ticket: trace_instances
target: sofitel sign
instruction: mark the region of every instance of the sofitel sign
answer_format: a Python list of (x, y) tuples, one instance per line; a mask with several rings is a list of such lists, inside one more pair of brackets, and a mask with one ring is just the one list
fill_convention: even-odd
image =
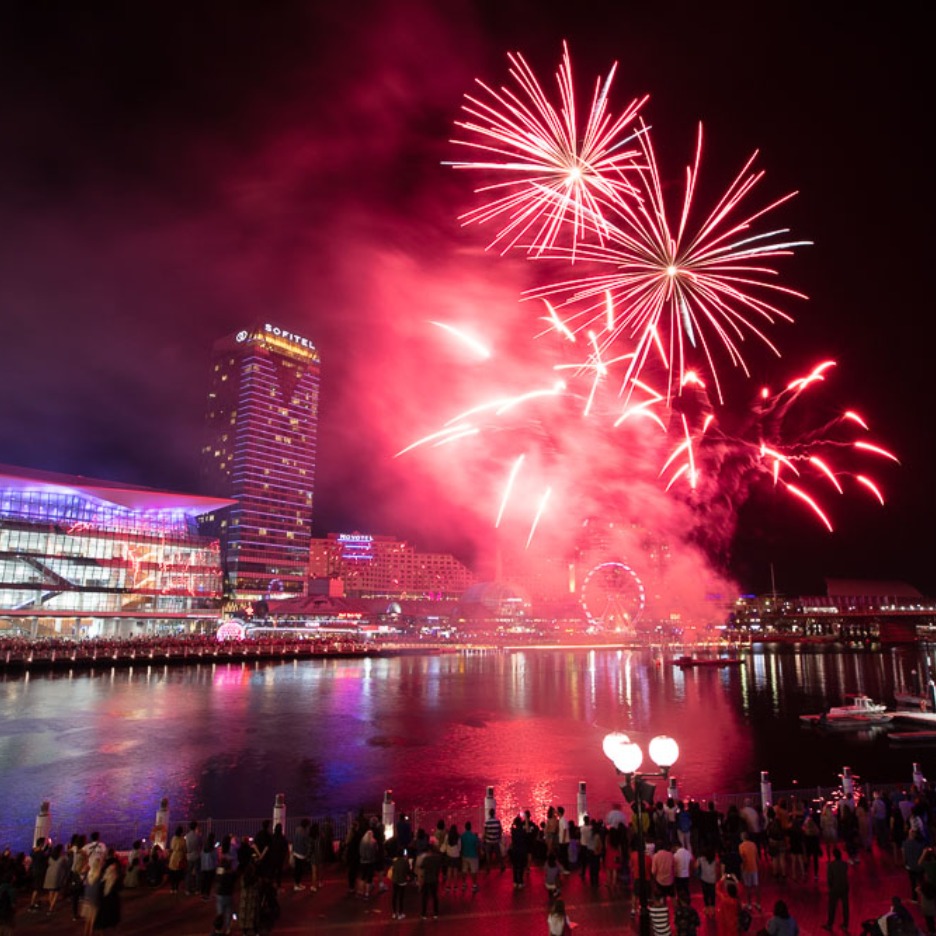
[[(300, 346), (314, 351), (315, 347), (312, 341), (289, 331), (267, 323), (263, 327), (263, 332), (270, 335), (287, 340)], [(236, 335), (236, 341), (240, 343), (247, 340), (250, 336), (249, 331), (241, 330)]]

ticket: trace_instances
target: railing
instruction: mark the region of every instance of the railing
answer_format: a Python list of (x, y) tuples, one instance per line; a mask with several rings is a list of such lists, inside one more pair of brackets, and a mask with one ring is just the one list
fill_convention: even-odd
[[(128, 850), (136, 840), (148, 841), (152, 837), (153, 823), (141, 820), (129, 823), (69, 822), (53, 816), (47, 835), (55, 842), (67, 842), (74, 833), (98, 832), (102, 841), (120, 850)], [(486, 815), (483, 805), (445, 810), (431, 810), (418, 807), (408, 811), (396, 804), (396, 817), (407, 811), (414, 831), (421, 828), (431, 833), (441, 819), (446, 828), (454, 824), (463, 829), (466, 821), (471, 821), (473, 829), (481, 835)], [(356, 813), (315, 814), (287, 813), (284, 832), (290, 840), (303, 817), (318, 824), (323, 833), (331, 837), (337, 852), (348, 833)], [(219, 842), (227, 834), (239, 839), (257, 834), (265, 818), (230, 818), (196, 817), (204, 837)], [(804, 804), (834, 800), (842, 795), (842, 787), (818, 786), (771, 790), (773, 803), (795, 799)], [(680, 791), (680, 799), (700, 802), (704, 807), (711, 800), (717, 809), (723, 815), (732, 805), (740, 809), (747, 799), (756, 806), (760, 806), (760, 792), (700, 794)], [(8, 846), (14, 851), (30, 851), (35, 824), (10, 826), (0, 823), (0, 848)], [(873, 790), (886, 795), (910, 789), (910, 784), (855, 782), (855, 793), (870, 798)], [(604, 801), (588, 801), (589, 815), (602, 818), (610, 811), (612, 803)], [(548, 804), (529, 804), (535, 822), (543, 821)], [(175, 818), (170, 816), (170, 833), (179, 824), (186, 830), (191, 817)], [(575, 818), (576, 799), (572, 796), (563, 802), (569, 818)], [(497, 813), (506, 829), (515, 817), (501, 808)], [(373, 816), (381, 818), (379, 808), (364, 814), (367, 821)]]

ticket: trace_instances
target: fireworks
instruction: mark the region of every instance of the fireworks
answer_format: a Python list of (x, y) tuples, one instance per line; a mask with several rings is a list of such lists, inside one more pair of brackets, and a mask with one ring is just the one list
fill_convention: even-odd
[(686, 373), (703, 361), (714, 381), (717, 395), (722, 399), (713, 347), (716, 342), (726, 351), (731, 362), (750, 374), (740, 344), (753, 335), (779, 356), (779, 351), (763, 329), (777, 321), (793, 321), (774, 301), (773, 296), (805, 298), (802, 293), (775, 282), (776, 270), (768, 263), (810, 242), (787, 240), (788, 229), (758, 231), (755, 226), (764, 216), (793, 197), (794, 192), (757, 209), (746, 208), (747, 200), (765, 173), (752, 168), (757, 154), (753, 154), (715, 205), (698, 225), (691, 226), (702, 151), (702, 128), (700, 124), (693, 166), (688, 167), (678, 224), (672, 225), (663, 194), (664, 187), (648, 129), (644, 128), (638, 137), (644, 163), (636, 169), (640, 198), (620, 202), (617, 223), (606, 225), (602, 242), (579, 245), (577, 257), (612, 270), (531, 290), (532, 297), (565, 296), (560, 311), (568, 310), (563, 323), (573, 331), (601, 327), (605, 347), (623, 337), (636, 348), (627, 378), (640, 376), (651, 354), (668, 374), (668, 396), (681, 387)]
[(852, 426), (868, 432), (868, 424), (853, 411), (844, 411), (818, 426), (802, 429), (802, 419), (795, 423), (791, 417), (797, 404), (809, 413), (819, 408), (808, 408), (804, 400), (816, 385), (823, 383), (835, 362), (826, 360), (805, 376), (789, 382), (784, 390), (774, 395), (763, 389), (754, 407), (739, 417), (726, 412), (721, 420), (711, 411), (703, 385), (699, 385), (703, 415), (697, 429), (691, 428), (687, 415), (681, 414), (681, 440), (662, 467), (661, 475), (667, 478), (667, 490), (683, 480), (689, 488), (689, 497), (708, 504), (719, 491), (744, 492), (761, 477), (808, 506), (817, 519), (832, 533), (833, 524), (812, 481), (831, 487), (840, 495), (846, 494), (845, 482), (854, 481), (860, 489), (869, 491), (883, 507), (884, 497), (880, 487), (871, 479), (840, 465), (841, 455), (851, 450), (897, 462), (896, 456), (877, 445), (851, 437)]
[(475, 151), (481, 158), (449, 163), (456, 168), (478, 170), (502, 179), (481, 186), (477, 192), (493, 196), (491, 201), (459, 217), (466, 224), (496, 221), (503, 225), (490, 246), (499, 246), (504, 252), (518, 245), (537, 255), (570, 235), (572, 258), (581, 239), (593, 231), (601, 240), (610, 230), (604, 218), (606, 209), (634, 196), (635, 190), (627, 176), (634, 172), (633, 158), (638, 154), (631, 127), (646, 98), (634, 99), (617, 118), (609, 112), (609, 93), (617, 66), (613, 66), (605, 79), (597, 78), (584, 127), (580, 127), (575, 97), (571, 59), (564, 44), (562, 62), (556, 75), (560, 104), (556, 108), (522, 55), (508, 55), (517, 91), (504, 86), (497, 90), (478, 80), (483, 97), (467, 96), (463, 108), (470, 118), (456, 123), (470, 138), (451, 141)]
[[(492, 246), (525, 251), (530, 259), (572, 262), (577, 276), (527, 290), (523, 298), (541, 301), (543, 325), (523, 354), (513, 348), (506, 364), (484, 340), (484, 310), (471, 328), (431, 322), (472, 352), (473, 366), (489, 369), (466, 378), (474, 391), (487, 383), (490, 393), (402, 451), (457, 448), (462, 475), (473, 458), (485, 466), (469, 479), (483, 478), (495, 528), (521, 517), (527, 548), (551, 511), (574, 523), (611, 503), (619, 516), (638, 515), (655, 492), (684, 504), (694, 519), (682, 524), (682, 535), (706, 538), (688, 527), (718, 529), (722, 546), (729, 539), (737, 506), (756, 484), (767, 483), (804, 507), (830, 532), (834, 527), (824, 499), (857, 490), (883, 504), (885, 496), (875, 479), (852, 470), (842, 459), (898, 461), (892, 452), (860, 436), (869, 432), (868, 423), (852, 409), (814, 426), (802, 414), (819, 411), (814, 397), (836, 364), (828, 359), (775, 394), (763, 389), (752, 407), (741, 411), (724, 395), (716, 361), (723, 356), (750, 377), (746, 341), (780, 356), (769, 327), (793, 320), (781, 303), (806, 296), (778, 280), (777, 262), (805, 243), (765, 220), (796, 193), (754, 202), (764, 175), (752, 155), (707, 212), (697, 208), (703, 136), (701, 125), (678, 205), (669, 204), (649, 127), (638, 113), (647, 99), (637, 97), (614, 118), (609, 97), (616, 66), (595, 84), (584, 125), (578, 119), (569, 51), (565, 46), (558, 73), (559, 103), (556, 107), (520, 54), (509, 56), (513, 86), (496, 90), (479, 81), (483, 96), (466, 96), (466, 119), (456, 123), (468, 138), (453, 141), (482, 157), (450, 165), (487, 173), (491, 180), (477, 190), (491, 199), (460, 217), (465, 224), (499, 224)], [(550, 352), (545, 356), (529, 350), (545, 341)]]

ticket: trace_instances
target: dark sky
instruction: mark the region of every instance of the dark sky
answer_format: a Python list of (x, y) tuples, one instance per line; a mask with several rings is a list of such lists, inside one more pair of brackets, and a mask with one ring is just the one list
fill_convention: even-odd
[(6, 3), (0, 16), (0, 308), (2, 312), (0, 462), (184, 490), (195, 489), (209, 350), (214, 339), (259, 319), (276, 321), (315, 340), (324, 359), (317, 532), (356, 529), (416, 536), (424, 547), (456, 545), (469, 513), (461, 502), (435, 526), (412, 509), (414, 490), (434, 505), (447, 498), (445, 479), (421, 475), (389, 457), (410, 439), (398, 433), (400, 413), (418, 414), (419, 346), (405, 308), (455, 304), (473, 290), (517, 294), (529, 274), (478, 250), (485, 234), (460, 228), (455, 217), (472, 205), (471, 182), (446, 167), (453, 122), (474, 78), (505, 82), (507, 51), (521, 51), (546, 82), (566, 40), (586, 86), (618, 60), (617, 103), (647, 92), (659, 159), (676, 180), (689, 159), (698, 120), (706, 125), (705, 169), (724, 186), (755, 148), (773, 196), (799, 190), (782, 221), (814, 244), (783, 265), (784, 280), (811, 296), (774, 335), (785, 356), (753, 355), (756, 379), (778, 382), (829, 357), (839, 361), (830, 392), (871, 421), (876, 439), (900, 454), (902, 466), (873, 465), (890, 501), (884, 509), (859, 496), (837, 503), (834, 535), (768, 491), (757, 490), (741, 510), (730, 561), (743, 588), (766, 589), (771, 562), (783, 591), (818, 591), (824, 576), (902, 579), (936, 595), (936, 508), (930, 335), (933, 195), (931, 82), (924, 29), (901, 5), (582, 2), (550, 6), (529, 2), (226, 2)]

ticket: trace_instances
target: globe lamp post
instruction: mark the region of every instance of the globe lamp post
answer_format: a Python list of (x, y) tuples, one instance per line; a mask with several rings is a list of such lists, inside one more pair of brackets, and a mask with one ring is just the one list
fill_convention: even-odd
[(639, 936), (650, 936), (651, 924), (647, 899), (648, 885), (645, 866), (646, 846), (644, 826), (645, 807), (652, 807), (656, 787), (650, 781), (659, 779), (666, 780), (679, 755), (678, 743), (673, 739), (662, 735), (653, 738), (647, 747), (651, 759), (658, 769), (654, 772), (639, 772), (643, 759), (643, 752), (639, 745), (631, 741), (626, 734), (615, 732), (605, 736), (602, 745), (604, 754), (612, 761), (620, 778), (619, 783), (622, 794), (633, 809), (636, 826), (636, 845), (638, 854), (639, 924)]

